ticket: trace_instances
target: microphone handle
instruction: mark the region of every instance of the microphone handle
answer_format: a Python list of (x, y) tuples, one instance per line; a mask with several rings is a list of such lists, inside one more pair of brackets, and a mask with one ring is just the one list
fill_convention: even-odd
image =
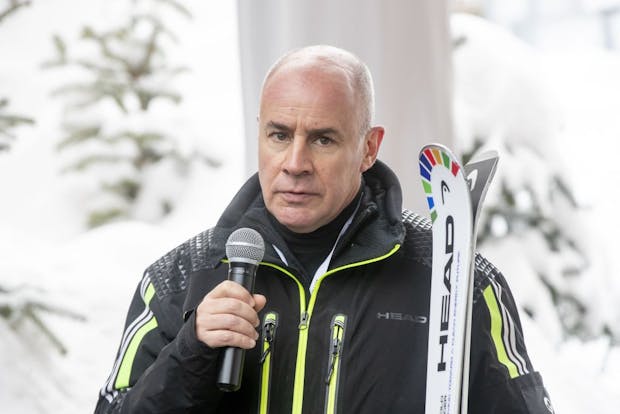
[[(245, 354), (245, 349), (234, 347), (225, 347), (222, 351), (217, 381), (217, 385), (220, 390), (227, 392), (236, 391), (240, 388), (242, 376)], [(257, 266), (247, 263), (235, 263), (231, 262), (228, 277), (228, 279), (240, 284), (252, 294), (254, 289), (255, 274)]]
[(258, 266), (250, 263), (240, 262), (231, 262), (228, 277), (227, 279), (242, 285), (245, 288), (252, 294), (254, 290), (254, 286), (255, 274)]

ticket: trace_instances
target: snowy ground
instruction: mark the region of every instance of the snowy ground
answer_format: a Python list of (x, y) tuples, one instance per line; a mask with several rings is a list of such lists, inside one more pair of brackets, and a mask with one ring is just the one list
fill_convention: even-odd
[[(74, 12), (94, 18), (104, 9), (68, 0), (39, 3), (0, 27), (0, 46), (3, 61), (0, 71), (0, 84), (10, 94), (17, 112), (42, 114), (37, 127), (20, 129), (20, 139), (9, 154), (0, 154), (0, 229), (0, 285), (17, 290), (10, 297), (0, 292), (0, 305), (7, 302), (27, 307), (40, 301), (60, 310), (60, 314), (38, 313), (69, 352), (63, 356), (57, 350), (57, 346), (29, 320), (13, 320), (13, 329), (0, 317), (0, 411), (4, 413), (85, 413), (93, 410), (99, 388), (107, 376), (119, 341), (126, 309), (143, 269), (160, 255), (192, 235), (213, 224), (228, 199), (243, 180), (241, 164), (229, 160), (220, 170), (195, 166), (180, 208), (161, 225), (125, 221), (86, 232), (82, 228), (79, 202), (75, 201), (75, 182), (57, 174), (58, 167), (49, 136), (58, 132), (53, 122), (56, 116), (54, 102), (47, 95), (46, 74), (41, 74), (25, 50), (46, 49), (50, 33), (72, 23), (49, 18), (37, 33), (24, 33), (23, 28), (34, 27), (40, 16), (58, 16), (58, 4), (83, 8)], [(566, 117), (566, 142), (554, 148), (574, 173), (578, 194), (592, 206), (593, 250), (600, 251), (599, 270), (608, 272), (608, 298), (619, 298), (619, 268), (611, 247), (615, 241), (607, 234), (620, 228), (614, 213), (620, 199), (618, 192), (603, 191), (620, 183), (620, 167), (612, 159), (618, 152), (619, 123), (614, 110), (620, 107), (620, 82), (617, 77), (620, 57), (600, 54), (588, 57), (565, 55), (542, 58), (539, 65), (550, 75), (546, 78)], [(196, 10), (195, 26), (208, 27), (210, 32), (197, 34), (188, 28), (188, 54), (205, 58), (196, 60), (196, 71), (187, 82), (187, 133), (212, 145), (221, 155), (240, 152), (242, 131), (232, 125), (242, 125), (238, 74), (228, 69), (237, 65), (235, 7), (220, 8), (216, 14), (208, 7), (192, 3)], [(601, 339), (583, 343), (576, 340), (561, 342), (549, 336), (546, 324), (523, 316), (527, 341), (534, 364), (541, 371), (558, 413), (615, 413), (620, 405), (620, 350)], [(518, 273), (514, 257), (505, 257), (498, 251), (488, 253), (507, 275)], [(527, 94), (513, 96), (515, 110), (532, 105)], [(457, 65), (457, 73), (473, 69), (480, 55)], [(232, 122), (213, 118), (225, 106)], [(504, 113), (491, 113), (498, 122), (510, 118)], [(207, 188), (222, 195), (216, 200), (203, 190)], [(515, 289), (517, 299), (528, 290), (524, 287)], [(217, 145), (226, 136), (226, 151)], [(215, 60), (209, 50), (221, 51)], [(519, 248), (524, 246), (517, 240), (509, 240)], [(484, 91), (484, 84), (472, 85)], [(21, 42), (10, 42), (19, 36)]]

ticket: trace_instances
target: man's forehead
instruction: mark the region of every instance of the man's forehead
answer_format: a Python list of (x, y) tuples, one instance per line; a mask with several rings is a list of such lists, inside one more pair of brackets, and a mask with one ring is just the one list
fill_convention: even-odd
[(284, 84), (282, 88), (278, 88), (266, 93), (261, 105), (260, 116), (260, 121), (265, 127), (277, 125), (286, 126), (290, 129), (300, 128), (307, 130), (326, 128), (343, 131), (349, 128), (348, 124), (356, 120), (356, 109), (353, 102), (340, 94), (322, 93), (312, 88), (307, 88), (301, 91), (292, 91)]
[(349, 108), (354, 112), (356, 105), (355, 92), (347, 75), (342, 69), (328, 66), (306, 65), (299, 65), (292, 63), (282, 67), (270, 77), (264, 86), (261, 97), (261, 111), (265, 105), (274, 105), (285, 106), (290, 104), (301, 103), (308, 107), (314, 106), (319, 112), (322, 107), (329, 112), (329, 106), (338, 106), (342, 109)]

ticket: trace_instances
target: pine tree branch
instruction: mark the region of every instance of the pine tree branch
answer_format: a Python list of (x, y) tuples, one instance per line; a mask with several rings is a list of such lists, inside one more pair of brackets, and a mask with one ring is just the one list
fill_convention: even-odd
[[(114, 78), (118, 77), (118, 69), (111, 65), (106, 65), (91, 61), (79, 59), (72, 63), (87, 70), (95, 73), (98, 78)], [(121, 67), (125, 68), (124, 67), (121, 62)]]
[(55, 348), (63, 355), (67, 353), (67, 349), (59, 338), (48, 326), (40, 316), (41, 312), (52, 314), (82, 322), (87, 321), (83, 315), (65, 308), (44, 302), (43, 299), (31, 298), (29, 294), (22, 296), (22, 290), (28, 290), (28, 286), (22, 286), (11, 290), (0, 288), (0, 292), (4, 297), (0, 304), (0, 316), (7, 320), (12, 329), (16, 330), (19, 325), (26, 319), (32, 321), (37, 328), (50, 340)]
[(107, 97), (112, 99), (124, 113), (129, 113), (123, 102), (123, 98), (128, 89), (127, 85), (113, 80), (103, 80), (99, 79), (91, 83), (70, 84), (56, 89), (51, 92), (53, 96), (72, 94), (76, 95), (79, 99), (68, 105), (71, 108), (81, 108), (90, 106), (95, 104)]
[(67, 57), (66, 44), (62, 38), (58, 35), (54, 34), (52, 38), (53, 43), (56, 56), (54, 59), (45, 61), (40, 65), (41, 68), (46, 69), (62, 66), (66, 65), (68, 62)]
[(94, 31), (90, 26), (85, 26), (82, 31), (82, 38), (94, 41), (99, 47), (102, 54), (109, 59), (116, 62), (120, 63), (124, 67), (128, 66), (127, 60), (123, 57), (113, 52), (110, 48), (108, 44), (110, 37), (118, 37), (121, 32), (117, 31), (109, 33), (99, 34)]
[[(35, 123), (34, 119), (20, 115), (8, 114), (4, 114), (0, 113), (0, 136), (5, 138), (4, 142), (0, 141), (0, 152), (9, 150), (10, 146), (10, 141), (16, 140), (16, 135), (10, 132), (11, 129), (21, 125), (32, 125)], [(9, 102), (5, 97), (0, 100), (0, 111), (4, 110), (8, 106)]]
[(108, 143), (113, 144), (118, 143), (124, 141), (129, 141), (133, 143), (137, 146), (139, 150), (147, 147), (162, 141), (166, 138), (163, 134), (155, 132), (136, 132), (127, 130), (102, 138)]
[(573, 193), (562, 177), (556, 174), (552, 177), (552, 181), (555, 185), (560, 193), (566, 198), (571, 206), (576, 209), (579, 208), (579, 204), (576, 199)]
[[(91, 28), (87, 26), (83, 30), (82, 37), (94, 41), (98, 44), (101, 54), (112, 62), (115, 62), (119, 64), (130, 80), (134, 81), (149, 72), (149, 67), (142, 68), (142, 63), (137, 64), (132, 64), (128, 58), (112, 51), (109, 44), (110, 39), (124, 37), (128, 34), (126, 30), (118, 30), (102, 34), (98, 34)], [(105, 73), (102, 69), (99, 74), (103, 77), (107, 75), (114, 77), (118, 74), (118, 70), (111, 68), (105, 68)], [(90, 69), (98, 70), (101, 67), (94, 63), (83, 61), (82, 65)]]
[(0, 12), (0, 23), (10, 15), (17, 11), (19, 9), (23, 7), (31, 5), (31, 1), (29, 0), (22, 1), (12, 0), (7, 8), (1, 11)]
[(57, 150), (62, 150), (67, 147), (85, 142), (87, 140), (98, 137), (101, 131), (101, 126), (96, 125), (81, 127), (67, 126), (65, 125), (64, 129), (71, 131), (70, 135), (63, 139), (56, 147)]
[(0, 114), (0, 131), (22, 124), (27, 124), (31, 125), (35, 123), (34, 119), (23, 116), (15, 115), (4, 115)]
[(133, 179), (129, 178), (125, 178), (113, 183), (107, 183), (102, 186), (104, 190), (120, 196), (125, 200), (130, 202), (134, 201), (137, 197), (141, 189), (141, 184), (137, 181)]
[(111, 209), (103, 210), (97, 210), (90, 213), (87, 224), (90, 228), (94, 228), (107, 223), (112, 220), (126, 216), (126, 211), (122, 209), (116, 208)]
[(24, 310), (24, 316), (30, 319), (51, 342), (61, 355), (67, 355), (67, 348), (63, 343), (47, 326), (42, 320), (33, 310), (29, 305)]
[(63, 168), (62, 172), (65, 173), (73, 171), (83, 171), (92, 166), (98, 164), (116, 164), (129, 161), (131, 163), (131, 158), (124, 156), (115, 155), (107, 154), (99, 154), (95, 155), (92, 155), (81, 158), (80, 160)]

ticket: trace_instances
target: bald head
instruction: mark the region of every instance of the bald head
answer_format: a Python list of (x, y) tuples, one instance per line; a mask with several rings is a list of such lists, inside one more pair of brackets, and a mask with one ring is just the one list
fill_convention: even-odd
[(261, 102), (265, 90), (273, 77), (281, 71), (290, 70), (315, 70), (334, 73), (339, 73), (346, 78), (348, 86), (353, 93), (359, 126), (359, 132), (361, 137), (370, 129), (374, 115), (374, 93), (372, 77), (368, 68), (358, 57), (348, 51), (331, 46), (321, 45), (316, 45), (290, 51), (275, 62), (268, 72), (263, 83)]

